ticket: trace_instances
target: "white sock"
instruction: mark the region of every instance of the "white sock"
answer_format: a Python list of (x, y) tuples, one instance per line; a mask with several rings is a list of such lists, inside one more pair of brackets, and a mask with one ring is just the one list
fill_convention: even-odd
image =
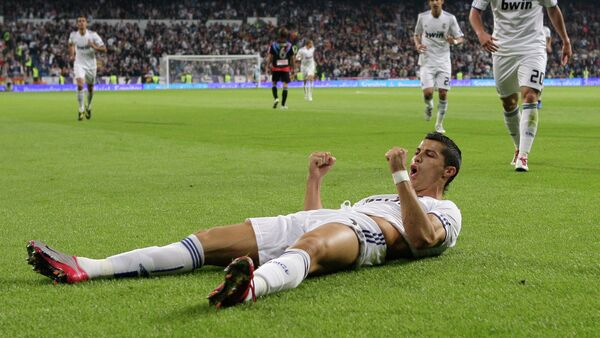
[(504, 112), (504, 116), (505, 124), (511, 137), (512, 137), (515, 148), (519, 149), (520, 139), (520, 133), (519, 124), (520, 120), (519, 107), (517, 106), (513, 111), (509, 112)]
[(79, 112), (83, 112), (84, 110), (84, 91), (83, 89), (81, 90), (77, 90), (77, 97), (79, 108)]
[(81, 257), (77, 257), (77, 260), (82, 269), (87, 273), (90, 279), (102, 277), (142, 277), (167, 274), (172, 274), (191, 271), (201, 267), (204, 262), (204, 253), (201, 243), (195, 235), (191, 235), (180, 241), (166, 246), (158, 247), (150, 247), (139, 249), (98, 260)]
[(436, 121), (436, 125), (442, 125), (445, 115), (447, 111), (447, 107), (448, 103), (447, 100), (439, 100), (438, 105), (438, 112)]
[(522, 115), (520, 125), (520, 134), (519, 153), (527, 155), (531, 151), (532, 145), (537, 132), (539, 116), (538, 115), (537, 103), (526, 103), (522, 105)]
[[(310, 257), (307, 252), (299, 249), (288, 249), (279, 257), (269, 261), (258, 268), (254, 273), (255, 296), (258, 297), (294, 288), (298, 286), (306, 277), (308, 273), (310, 265)], [(247, 300), (251, 299), (251, 294), (249, 293)]]
[(91, 105), (93, 97), (93, 91), (88, 91), (87, 100), (88, 108), (91, 108)]
[(311, 81), (313, 80), (309, 81), (309, 97), (311, 97), (312, 99), (313, 87), (313, 81)]

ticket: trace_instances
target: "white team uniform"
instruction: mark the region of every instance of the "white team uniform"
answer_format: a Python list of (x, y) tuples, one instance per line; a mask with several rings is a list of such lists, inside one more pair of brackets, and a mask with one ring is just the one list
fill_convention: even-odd
[(297, 60), (301, 61), (301, 71), (305, 79), (308, 76), (314, 76), (316, 70), (316, 66), (314, 58), (314, 54), (315, 50), (314, 45), (311, 49), (304, 46), (298, 52), (296, 56)]
[(464, 35), (461, 30), (454, 15), (443, 10), (438, 18), (433, 16), (431, 10), (419, 14), (415, 29), (415, 35), (421, 36), (421, 41), (428, 49), (420, 54), (419, 57), (421, 88), (435, 88), (450, 89), (451, 68), (450, 51), (450, 45), (446, 39), (447, 36), (460, 37)]
[(74, 45), (76, 52), (75, 51), (74, 72), (75, 78), (83, 78), (89, 84), (94, 84), (96, 76), (97, 68), (96, 58), (94, 49), (87, 44), (91, 41), (98, 46), (104, 46), (104, 43), (97, 33), (87, 29), (84, 35), (82, 35), (77, 31), (72, 32), (69, 37), (68, 43)]
[[(261, 265), (283, 254), (285, 250), (304, 234), (324, 224), (336, 222), (347, 225), (354, 230), (359, 240), (360, 248), (359, 258), (356, 263), (356, 267), (384, 264), (387, 248), (383, 234), (376, 222), (368, 216), (375, 216), (383, 218), (390, 222), (405, 239), (407, 235), (403, 225), (399, 200), (396, 194), (369, 196), (351, 206), (349, 201), (341, 205), (340, 209), (322, 209), (307, 211), (273, 217), (249, 218), (255, 233), (259, 254), (259, 261)], [(453, 202), (446, 200), (439, 200), (429, 197), (419, 197), (420, 205), (426, 213), (435, 215), (442, 223), (446, 232), (446, 236), (443, 242), (437, 247), (424, 250), (418, 250), (412, 247), (410, 248), (414, 257), (420, 257), (431, 256), (440, 254), (448, 248), (454, 246), (461, 229), (462, 216), (459, 209)]]
[(552, 7), (557, 6), (557, 0), (474, 0), (471, 6), (483, 11), (490, 5), (493, 13), (494, 21), (494, 31), (492, 35), (497, 39), (498, 51), (493, 54), (493, 70), (498, 94), (503, 98), (520, 92), (520, 87), (525, 86), (542, 91), (547, 60), (546, 47), (546, 39), (543, 27), (543, 7)]
[(544, 28), (544, 33), (546, 40), (551, 38), (552, 35), (551, 32), (550, 28), (546, 26), (542, 27)]

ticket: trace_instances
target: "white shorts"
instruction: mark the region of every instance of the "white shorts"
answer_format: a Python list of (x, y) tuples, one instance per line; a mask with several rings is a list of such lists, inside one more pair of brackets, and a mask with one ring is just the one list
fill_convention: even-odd
[(315, 74), (315, 66), (313, 65), (311, 66), (301, 66), (301, 72), (305, 78), (308, 76), (314, 76)]
[(493, 55), (493, 72), (497, 91), (500, 97), (504, 98), (516, 93), (520, 93), (520, 87), (527, 87), (533, 88), (541, 92), (543, 88), (543, 84), (547, 60), (547, 54), (542, 54), (538, 55), (529, 55), (503, 56)]
[(322, 225), (329, 223), (339, 223), (347, 225), (356, 233), (360, 247), (359, 257), (354, 267), (377, 265), (384, 264), (387, 248), (381, 230), (375, 221), (364, 214), (349, 210), (318, 209), (309, 211), (301, 211), (293, 214), (259, 218), (249, 218), (255, 233), (258, 249), (260, 265), (280, 256), (304, 234)]
[(79, 78), (84, 79), (84, 81), (88, 84), (94, 84), (96, 79), (96, 75), (97, 69), (95, 68), (89, 68), (84, 66), (77, 63), (74, 63), (74, 73), (75, 79)]
[(420, 68), (420, 73), (421, 89), (431, 88), (450, 90), (451, 68), (434, 67), (430, 67), (424, 66)]

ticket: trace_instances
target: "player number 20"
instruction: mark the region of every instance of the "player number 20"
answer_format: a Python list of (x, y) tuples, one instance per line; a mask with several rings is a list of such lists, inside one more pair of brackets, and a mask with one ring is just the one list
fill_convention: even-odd
[(544, 72), (539, 72), (539, 71), (534, 69), (532, 74), (530, 80), (532, 83), (538, 83), (541, 85), (543, 85), (544, 77)]

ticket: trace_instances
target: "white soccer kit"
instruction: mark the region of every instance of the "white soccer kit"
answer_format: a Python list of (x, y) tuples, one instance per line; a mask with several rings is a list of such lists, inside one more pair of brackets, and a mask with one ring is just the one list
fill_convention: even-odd
[(422, 88), (434, 88), (450, 89), (449, 85), (451, 74), (450, 45), (446, 39), (448, 35), (457, 38), (464, 36), (459, 26), (455, 16), (443, 10), (438, 18), (434, 17), (430, 10), (419, 14), (415, 28), (415, 35), (421, 36), (421, 43), (427, 47), (425, 51), (419, 55), (420, 75)]
[(549, 27), (545, 26), (544, 27), (544, 33), (546, 40), (550, 38), (551, 38), (551, 31)]
[(298, 51), (297, 56), (297, 60), (301, 60), (301, 71), (304, 77), (309, 76), (314, 76), (316, 67), (316, 64), (314, 58), (315, 47), (309, 48), (305, 46)]
[[(249, 219), (255, 233), (259, 255), (259, 261), (261, 265), (272, 259), (278, 257), (290, 246), (305, 233), (327, 223), (339, 223), (347, 225), (355, 232), (359, 240), (360, 247), (359, 257), (356, 263), (356, 267), (384, 264), (387, 248), (383, 234), (376, 222), (370, 216), (377, 216), (387, 220), (406, 238), (406, 232), (403, 225), (398, 195), (389, 194), (371, 196), (363, 199), (352, 206), (347, 202), (343, 203), (340, 209), (322, 209), (307, 211), (301, 211), (293, 214)], [(429, 197), (419, 197), (419, 201), (424, 211), (439, 218), (446, 231), (445, 240), (437, 247), (424, 250), (420, 250), (410, 247), (414, 257), (420, 257), (438, 255), (448, 248), (454, 246), (461, 229), (462, 218), (460, 211), (453, 202), (445, 200), (439, 200)]]
[(84, 35), (81, 35), (78, 30), (71, 33), (68, 41), (69, 45), (74, 45), (76, 52), (75, 51), (74, 72), (75, 78), (81, 78), (85, 79), (86, 83), (91, 84), (95, 82), (97, 67), (95, 52), (93, 48), (89, 46), (89, 41), (91, 41), (98, 46), (104, 46), (104, 43), (97, 33), (87, 29)]
[(542, 91), (547, 60), (546, 49), (546, 39), (543, 26), (543, 8), (557, 6), (557, 0), (474, 0), (471, 6), (482, 11), (491, 6), (494, 19), (494, 31), (492, 35), (497, 39), (498, 51), (493, 54), (494, 77), (500, 97), (506, 97), (520, 92), (520, 87), (526, 86)]

